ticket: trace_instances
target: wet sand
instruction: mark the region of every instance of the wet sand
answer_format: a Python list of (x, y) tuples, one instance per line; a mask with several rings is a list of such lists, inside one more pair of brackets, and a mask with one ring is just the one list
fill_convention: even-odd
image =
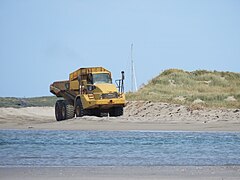
[(150, 179), (173, 180), (193, 179), (196, 180), (238, 180), (240, 177), (240, 166), (206, 166), (202, 167), (186, 166), (169, 166), (137, 167), (133, 166), (113, 167), (111, 166), (107, 167), (102, 167), (0, 167), (0, 179), (11, 180), (26, 180), (30, 179), (43, 180), (49, 179), (50, 180), (63, 180), (67, 179), (72, 180), (81, 179), (85, 180), (86, 179), (91, 180), (100, 179), (114, 179), (121, 180)]

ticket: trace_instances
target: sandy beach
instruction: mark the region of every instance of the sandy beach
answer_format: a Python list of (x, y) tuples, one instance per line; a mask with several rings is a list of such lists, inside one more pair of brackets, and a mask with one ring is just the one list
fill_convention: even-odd
[(135, 101), (137, 102), (128, 102), (128, 103), (124, 110), (124, 116), (118, 117), (100, 117), (88, 116), (57, 122), (54, 116), (54, 107), (37, 107), (15, 108), (0, 108), (0, 129), (31, 129), (76, 130), (163, 130), (172, 131), (176, 130), (183, 131), (240, 131), (240, 109), (191, 109), (185, 106), (172, 104)]

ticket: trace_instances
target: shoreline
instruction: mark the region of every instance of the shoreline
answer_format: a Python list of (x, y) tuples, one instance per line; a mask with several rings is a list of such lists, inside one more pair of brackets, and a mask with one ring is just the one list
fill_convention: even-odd
[(214, 129), (206, 127), (192, 126), (192, 125), (187, 128), (179, 128), (178, 125), (170, 126), (163, 126), (160, 128), (154, 127), (154, 124), (150, 125), (152, 126), (147, 126), (147, 127), (143, 125), (141, 126), (135, 126), (134, 124), (133, 128), (128, 128), (130, 127), (124, 128), (117, 127), (115, 128), (102, 125), (101, 126), (101, 127), (96, 126), (96, 123), (95, 123), (90, 126), (95, 126), (94, 128), (89, 127), (82, 126), (84, 127), (71, 127), (73, 126), (67, 127), (57, 127), (53, 128), (45, 127), (41, 127), (35, 126), (30, 128), (26, 127), (14, 127), (16, 128), (8, 127), (1, 127), (0, 125), (0, 131), (9, 130), (19, 130), (40, 131), (38, 130), (47, 131), (130, 131), (135, 132), (133, 131), (142, 132), (170, 132), (197, 132), (216, 133), (220, 132), (223, 133), (238, 133), (240, 132), (240, 128), (237, 127), (233, 129), (234, 128), (223, 128), (225, 127), (219, 128), (214, 128)]
[(171, 132), (182, 133), (180, 132), (187, 133), (187, 132), (194, 133), (240, 133), (240, 131), (236, 131), (230, 130), (231, 131), (221, 130), (217, 130), (213, 131), (209, 130), (154, 130), (150, 129), (138, 130), (114, 130), (110, 129), (104, 130), (98, 129), (94, 130), (82, 129), (38, 129), (32, 128), (28, 129), (24, 128), (20, 129), (21, 128), (16, 129), (12, 128), (6, 129), (1, 129), (0, 127), (0, 131), (34, 131), (94, 131), (99, 132), (99, 131), (116, 132)]
[(29, 121), (19, 124), (11, 121), (0, 124), (0, 129), (3, 130), (82, 130), (105, 131), (188, 131), (211, 132), (240, 132), (240, 124), (231, 123), (227, 122), (215, 123), (200, 123), (190, 122), (192, 123), (178, 122), (169, 123), (163, 122), (129, 122), (123, 119), (114, 119), (100, 118), (94, 117), (94, 120), (92, 119), (93, 117), (85, 117), (84, 119), (78, 118), (57, 122), (56, 120), (52, 119), (47, 122), (27, 122)]

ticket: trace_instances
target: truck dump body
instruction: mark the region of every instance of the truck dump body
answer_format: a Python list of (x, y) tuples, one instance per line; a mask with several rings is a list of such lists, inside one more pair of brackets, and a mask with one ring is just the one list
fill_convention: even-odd
[[(106, 69), (102, 67), (93, 67), (89, 68), (81, 68), (69, 74), (69, 80), (63, 81), (57, 81), (50, 85), (50, 92), (57, 96), (65, 99), (65, 101), (61, 100), (56, 102), (55, 109), (55, 113), (57, 110), (56, 119), (59, 120), (58, 116), (64, 116), (68, 113), (66, 109), (70, 108), (74, 110), (74, 115), (78, 116), (89, 115), (98, 115), (98, 116), (102, 113), (108, 113), (113, 116), (118, 116), (123, 114), (123, 108), (125, 105), (125, 96), (123, 92), (123, 73), (122, 78), (119, 82), (119, 92), (116, 87), (116, 86), (112, 84), (111, 72)], [(66, 112), (61, 114), (59, 111), (66, 111)], [(71, 116), (73, 116), (71, 112)]]
[(66, 86), (69, 86), (69, 81), (57, 81), (50, 85), (50, 92), (57, 96), (58, 97), (62, 97), (67, 100), (73, 104), (73, 102), (75, 98), (77, 95), (74, 91), (70, 91)]

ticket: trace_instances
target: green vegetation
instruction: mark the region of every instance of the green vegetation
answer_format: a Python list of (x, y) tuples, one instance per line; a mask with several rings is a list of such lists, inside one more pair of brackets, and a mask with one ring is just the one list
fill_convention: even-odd
[(27, 98), (23, 98), (5, 97), (0, 97), (0, 107), (16, 107), (14, 108), (23, 107), (34, 107), (39, 106), (37, 107), (46, 106), (54, 106), (57, 99), (57, 97), (51, 96), (46, 96), (44, 97)]
[(148, 84), (143, 86), (138, 92), (134, 93), (127, 93), (126, 96), (127, 100), (161, 101), (162, 102), (182, 104), (192, 106), (196, 106), (216, 108), (220, 107), (231, 108), (240, 108), (240, 73), (224, 72), (211, 71), (201, 70), (190, 72), (185, 71), (176, 69), (170, 69), (163, 72), (158, 76), (150, 80)]

